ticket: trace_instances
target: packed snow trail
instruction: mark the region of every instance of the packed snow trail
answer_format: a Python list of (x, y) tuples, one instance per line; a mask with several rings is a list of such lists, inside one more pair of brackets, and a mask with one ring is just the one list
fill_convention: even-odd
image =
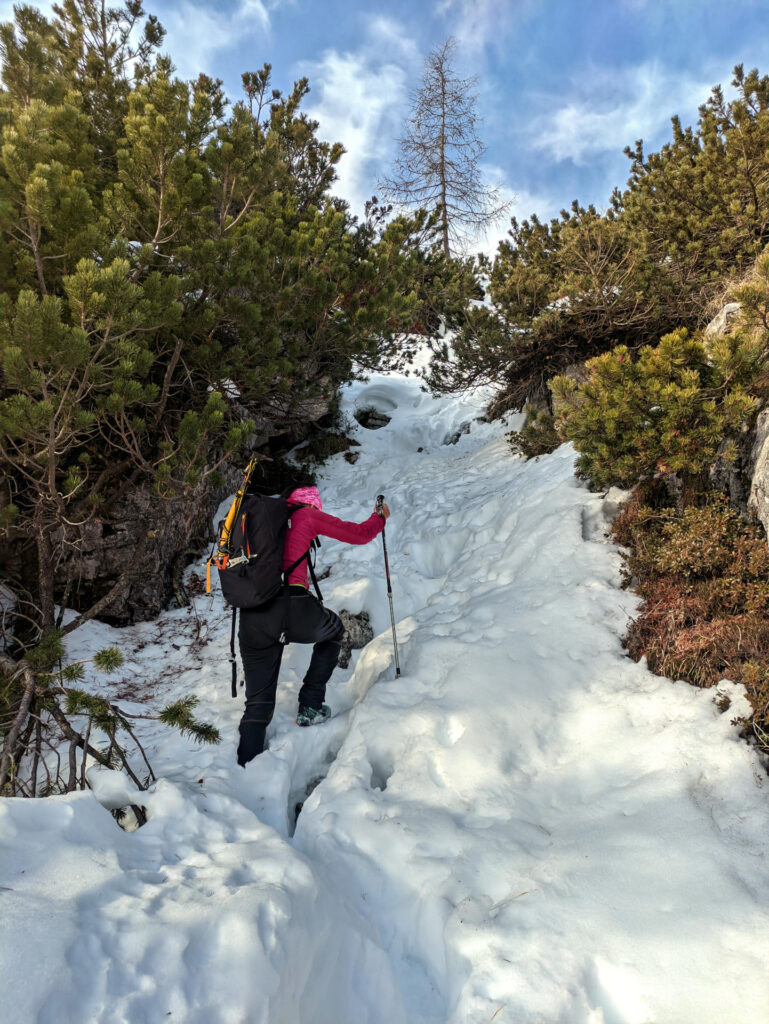
[[(235, 736), (242, 702), (229, 699), (228, 618), (218, 598), (121, 632), (94, 623), (71, 636), (73, 658), (117, 641), (132, 659), (116, 691), (158, 703), (193, 691), (202, 697), (200, 714), (222, 726), (222, 745), (202, 749), (158, 726), (144, 733), (160, 781), (144, 796), (150, 823), (126, 835), (88, 792), (38, 801), (0, 801), (3, 928), (3, 1019), (20, 1024), (183, 1022), (187, 1024), (733, 1024), (769, 1020), (768, 788), (762, 766), (730, 722), (746, 709), (740, 686), (720, 685), (733, 704), (723, 715), (709, 692), (658, 678), (623, 656), (620, 639), (637, 601), (619, 587), (619, 557), (604, 535), (606, 503), (576, 482), (569, 447), (529, 464), (510, 456), (501, 425), (477, 422), (481, 400), (428, 398), (413, 379), (383, 375), (345, 390), (345, 409), (375, 407), (393, 418), (381, 431), (357, 430), (359, 461), (331, 460), (320, 484), (328, 512), (360, 521), (383, 491), (394, 514), (386, 526), (403, 677), (394, 679), (392, 638), (380, 542), (357, 548), (324, 541), (319, 564), (333, 568), (323, 590), (330, 607), (370, 611), (376, 637), (328, 687), (335, 718), (313, 729), (295, 728), (296, 693), (310, 650), (288, 648), (267, 750), (244, 771), (235, 765)], [(102, 800), (125, 783), (94, 778)], [(30, 963), (36, 964), (37, 987), (27, 985)], [(305, 802), (294, 833), (294, 806)]]

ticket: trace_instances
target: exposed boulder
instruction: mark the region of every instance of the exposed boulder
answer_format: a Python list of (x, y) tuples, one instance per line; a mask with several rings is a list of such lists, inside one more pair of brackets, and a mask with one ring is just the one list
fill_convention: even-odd
[[(769, 537), (769, 408), (759, 413), (754, 424), (746, 423), (738, 437), (723, 440), (722, 451), (731, 443), (736, 445), (736, 458), (731, 462), (719, 457), (710, 469), (710, 479), (713, 485), (728, 495), (731, 504), (744, 515), (750, 513), (756, 516)], [(704, 330), (704, 336), (729, 335), (743, 322), (741, 315), (742, 305), (736, 301), (725, 304)]]
[(445, 436), (442, 443), (445, 445), (456, 445), (462, 436), (470, 433), (471, 425), (470, 421), (465, 421), (454, 431)]
[(349, 667), (352, 649), (361, 649), (373, 639), (374, 634), (370, 622), (369, 614), (364, 611), (357, 614), (353, 614), (344, 609), (338, 613), (345, 627), (345, 634), (343, 638), (338, 660), (338, 664), (342, 669)]
[(585, 362), (574, 362), (565, 367), (560, 373), (564, 376), (568, 377), (573, 380), (578, 384), (583, 384), (589, 379), (590, 375), (586, 367)]
[(751, 455), (752, 469), (750, 491), (748, 499), (748, 508), (754, 512), (769, 537), (769, 410), (764, 410), (759, 415), (757, 419)]
[(379, 429), (390, 423), (391, 418), (384, 413), (373, 407), (366, 407), (354, 410), (354, 416), (358, 423), (365, 428), (373, 430)]
[[(754, 511), (769, 534), (769, 410), (759, 414), (755, 423), (746, 422), (738, 436), (724, 439), (717, 459), (709, 469), (710, 484), (728, 496), (731, 505), (744, 516)], [(725, 304), (704, 330), (705, 337), (728, 335), (735, 331), (743, 321), (741, 315), (742, 305), (736, 301)], [(731, 461), (721, 457), (729, 446), (735, 447), (735, 456)]]
[(4, 584), (0, 583), (0, 653), (4, 651), (12, 642), (13, 638), (14, 612), (17, 603), (14, 593)]
[(231, 466), (225, 473), (225, 485), (213, 491), (205, 485), (182, 497), (161, 499), (147, 487), (128, 487), (113, 503), (108, 516), (94, 518), (70, 537), (72, 554), (61, 562), (56, 574), (57, 589), (71, 585), (66, 605), (82, 612), (107, 594), (123, 573), (130, 572), (130, 582), (120, 599), (106, 608), (100, 617), (118, 626), (154, 618), (169, 603), (175, 589), (174, 572), (180, 555), (188, 548), (200, 549), (210, 537), (210, 524), (217, 507), (225, 497), (236, 489), (242, 475), (242, 467)]
[(726, 304), (704, 329), (705, 336), (720, 335), (729, 334), (735, 328), (741, 309), (741, 304), (737, 302), (731, 302)]
[[(754, 446), (754, 432), (746, 422), (739, 436), (725, 439), (719, 449), (719, 454), (709, 471), (710, 482), (718, 490), (728, 496), (731, 505), (742, 514), (746, 513), (748, 506), (748, 498), (753, 461), (752, 450)], [(735, 458), (731, 461), (722, 457), (730, 446), (736, 446)]]

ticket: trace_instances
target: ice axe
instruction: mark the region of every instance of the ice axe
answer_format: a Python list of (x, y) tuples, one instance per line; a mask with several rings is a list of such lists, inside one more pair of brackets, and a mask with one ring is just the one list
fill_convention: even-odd
[[(400, 672), (394, 614), (391, 581), (389, 567), (389, 563), (385, 535), (385, 527), (383, 527), (381, 534), (382, 538), (387, 587), (391, 619), (394, 649), (396, 672), (396, 678), (400, 677)], [(378, 494), (376, 500), (376, 507), (377, 513), (381, 516), (383, 515), (382, 508), (385, 499), (383, 494)]]

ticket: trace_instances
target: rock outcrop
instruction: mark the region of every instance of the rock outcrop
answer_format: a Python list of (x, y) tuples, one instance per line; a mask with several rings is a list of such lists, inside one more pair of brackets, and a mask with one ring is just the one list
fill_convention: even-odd
[(236, 489), (242, 474), (242, 468), (232, 466), (225, 474), (225, 486), (214, 490), (204, 485), (183, 496), (169, 499), (161, 499), (147, 487), (128, 487), (113, 503), (108, 516), (94, 518), (77, 531), (79, 536), (70, 538), (75, 552), (61, 561), (56, 574), (57, 588), (63, 591), (69, 581), (68, 606), (82, 612), (102, 598), (127, 571), (130, 575), (130, 582), (120, 599), (106, 608), (100, 618), (117, 626), (155, 618), (173, 597), (175, 567), (185, 550), (191, 549), (188, 561), (211, 537), (210, 524), (218, 506), (225, 497)]
[[(64, 593), (68, 585), (67, 606), (83, 612), (108, 593), (117, 580), (128, 571), (130, 583), (119, 600), (107, 607), (99, 617), (115, 626), (155, 618), (168, 605), (177, 589), (179, 571), (212, 539), (211, 524), (219, 504), (237, 489), (243, 470), (242, 460), (234, 460), (220, 469), (225, 483), (214, 490), (206, 483), (182, 496), (166, 499), (160, 498), (146, 485), (126, 483), (118, 487), (109, 504), (109, 513), (92, 519), (80, 528), (68, 530), (66, 554), (56, 569), (56, 593)], [(284, 438), (287, 449), (302, 439), (301, 432), (328, 414), (332, 395), (324, 395), (293, 403), (289, 419), (280, 420), (281, 415), (289, 416), (289, 407), (266, 406), (258, 411), (239, 405), (237, 394), (226, 394), (237, 417), (254, 421), (256, 431), (249, 440), (249, 448), (255, 452), (267, 446), (273, 438)], [(296, 427), (298, 415), (302, 426)]]
[(380, 429), (388, 424), (391, 418), (381, 411), (372, 407), (365, 407), (360, 409), (356, 409), (354, 413), (354, 417), (360, 425), (367, 429), (373, 430)]
[(345, 633), (342, 643), (338, 660), (338, 666), (344, 669), (349, 666), (352, 650), (362, 648), (374, 638), (373, 630), (370, 624), (370, 618), (368, 613), (364, 611), (357, 614), (353, 614), (344, 609), (338, 613), (345, 627)]
[(722, 335), (731, 333), (738, 320), (741, 309), (741, 304), (736, 302), (732, 302), (726, 304), (704, 329), (705, 336)]
[(758, 415), (751, 454), (751, 478), (750, 491), (748, 499), (748, 508), (755, 514), (769, 537), (769, 410), (764, 410)]
[[(723, 449), (731, 442), (736, 445), (736, 457), (733, 462), (718, 458), (709, 471), (712, 485), (728, 495), (731, 505), (745, 514), (755, 515), (769, 537), (769, 408), (759, 413), (754, 424), (745, 423), (740, 436), (724, 440)], [(706, 337), (729, 334), (740, 324), (741, 305), (735, 301), (725, 305), (703, 331)]]

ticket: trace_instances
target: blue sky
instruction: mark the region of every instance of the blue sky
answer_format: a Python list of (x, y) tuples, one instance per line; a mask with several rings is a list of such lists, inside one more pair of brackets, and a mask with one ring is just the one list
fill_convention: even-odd
[[(143, 0), (147, 11), (157, 14), (167, 30), (166, 46), (182, 76), (191, 77), (201, 70), (223, 79), (229, 97), (240, 98), (240, 72), (272, 63), (274, 86), (286, 90), (297, 77), (308, 76), (312, 90), (304, 108), (320, 122), (322, 136), (343, 142), (348, 151), (340, 166), (337, 190), (357, 211), (375, 191), (378, 174), (388, 171), (411, 91), (417, 84), (425, 54), (452, 34), (458, 42), (458, 70), (478, 77), (479, 108), (484, 118), (481, 132), (487, 147), (484, 172), (513, 202), (512, 212), (521, 219), (533, 212), (549, 218), (576, 198), (605, 208), (613, 187), (626, 182), (628, 163), (622, 148), (643, 137), (647, 149), (656, 149), (670, 137), (669, 120), (675, 112), (689, 125), (714, 84), (728, 85), (736, 62), (769, 74), (769, 0), (383, 0), (368, 2), (333, 0)], [(489, 249), (507, 229), (502, 222), (483, 243)], [(0, 19), (9, 17), (11, 0), (0, 0)]]

